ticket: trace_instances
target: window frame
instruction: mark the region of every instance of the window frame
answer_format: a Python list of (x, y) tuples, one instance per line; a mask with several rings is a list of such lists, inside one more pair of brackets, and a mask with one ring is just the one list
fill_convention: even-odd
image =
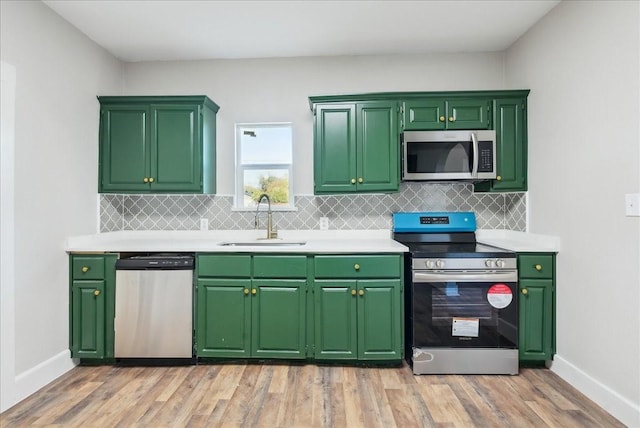
[[(289, 203), (286, 205), (272, 205), (272, 211), (298, 211), (294, 204), (293, 183), (293, 122), (243, 122), (235, 124), (235, 143), (234, 152), (235, 156), (234, 169), (235, 178), (234, 189), (234, 201), (232, 211), (255, 211), (256, 207), (248, 207), (244, 206), (244, 172), (248, 170), (261, 170), (270, 169), (287, 170), (289, 178)], [(290, 147), (291, 163), (257, 163), (241, 164), (242, 154), (242, 133), (249, 128), (286, 127), (290, 128), (291, 136)]]

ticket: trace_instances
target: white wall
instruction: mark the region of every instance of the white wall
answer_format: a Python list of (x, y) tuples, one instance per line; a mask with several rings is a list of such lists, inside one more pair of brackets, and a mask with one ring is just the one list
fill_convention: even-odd
[(125, 93), (129, 95), (178, 94), (206, 94), (221, 107), (218, 116), (217, 146), (218, 194), (229, 195), (234, 194), (234, 123), (259, 122), (293, 122), (294, 142), (294, 194), (313, 194), (313, 159), (312, 154), (313, 132), (313, 117), (308, 104), (308, 96), (352, 93), (408, 91), (504, 89), (504, 70), (503, 53), (485, 54), (450, 54), (415, 56), (328, 57), (246, 60), (215, 60), (205, 61), (126, 63), (125, 68)]
[(507, 84), (532, 88), (529, 100), (529, 203), (531, 232), (561, 236), (562, 250), (557, 257), (557, 357), (552, 369), (629, 426), (640, 427), (640, 217), (625, 217), (624, 194), (640, 192), (640, 91), (640, 2), (571, 1), (561, 3), (507, 51), (506, 62)]
[[(64, 250), (66, 236), (96, 232), (97, 148), (99, 106), (95, 96), (102, 93), (120, 93), (122, 89), (122, 64), (40, 2), (29, 1), (15, 2), (1, 1), (0, 6), (1, 27), (0, 44), (1, 61), (15, 67), (15, 170), (13, 178), (15, 194), (14, 205), (5, 209), (14, 212), (13, 231), (13, 265), (1, 267), (15, 272), (13, 280), (2, 281), (2, 296), (14, 296), (14, 307), (2, 312), (2, 388), (0, 412), (41, 387), (73, 366), (68, 354), (68, 258)], [(3, 229), (3, 253), (6, 236)]]

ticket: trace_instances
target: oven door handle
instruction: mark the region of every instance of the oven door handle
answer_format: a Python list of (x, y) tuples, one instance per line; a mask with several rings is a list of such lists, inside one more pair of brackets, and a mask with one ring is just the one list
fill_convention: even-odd
[(498, 281), (509, 282), (517, 282), (517, 271), (512, 271), (508, 272), (467, 273), (460, 272), (444, 273), (418, 272), (412, 272), (412, 278), (414, 283), (441, 282), (449, 282), (453, 281), (468, 282), (494, 282)]

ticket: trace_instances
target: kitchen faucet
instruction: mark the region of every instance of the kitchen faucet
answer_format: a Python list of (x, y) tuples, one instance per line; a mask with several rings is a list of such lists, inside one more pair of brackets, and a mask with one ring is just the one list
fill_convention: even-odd
[(271, 205), (269, 197), (267, 194), (262, 194), (259, 198), (257, 203), (255, 216), (254, 219), (254, 227), (256, 230), (259, 226), (259, 209), (263, 199), (267, 199), (266, 200), (268, 204), (267, 219), (267, 235), (266, 239), (273, 239), (277, 238), (277, 230), (275, 230), (273, 226)]

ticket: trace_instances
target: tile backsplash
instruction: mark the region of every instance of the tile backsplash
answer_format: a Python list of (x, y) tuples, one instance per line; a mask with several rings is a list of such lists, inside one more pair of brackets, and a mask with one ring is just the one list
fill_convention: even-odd
[[(380, 194), (334, 195), (327, 196), (295, 195), (296, 211), (274, 212), (274, 223), (278, 229), (318, 229), (320, 217), (329, 217), (329, 229), (392, 229), (391, 213), (399, 211), (475, 211), (479, 228), (526, 231), (526, 193), (473, 193), (472, 183), (450, 183), (442, 184), (410, 182), (402, 182), (399, 193)], [(199, 230), (201, 217), (209, 220), (209, 229), (253, 229), (254, 212), (232, 211), (233, 196), (159, 194), (149, 195), (114, 194), (100, 194), (100, 232), (124, 230)]]

